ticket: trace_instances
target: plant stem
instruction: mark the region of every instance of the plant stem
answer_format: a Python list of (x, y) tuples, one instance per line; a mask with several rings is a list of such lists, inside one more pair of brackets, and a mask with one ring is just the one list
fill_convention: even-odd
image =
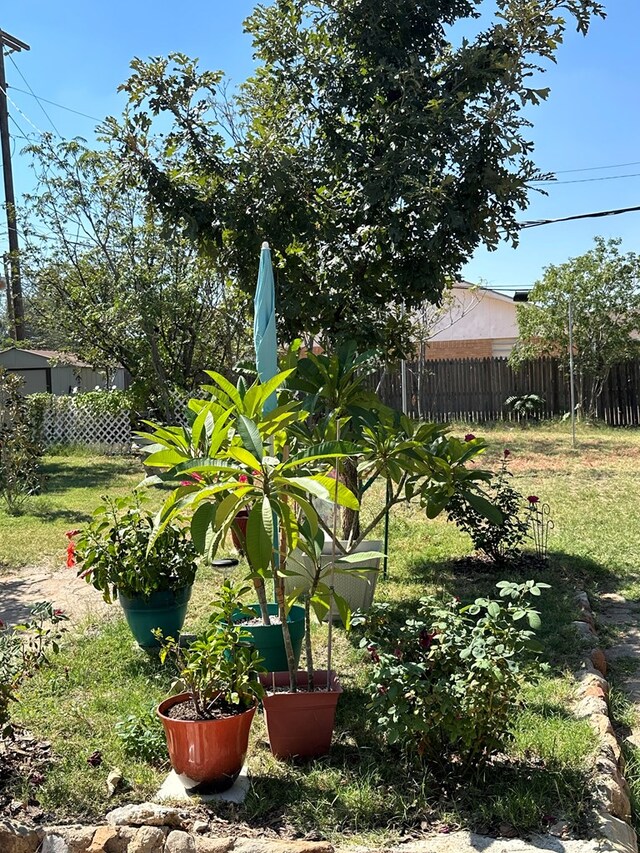
[(305, 644), (308, 692), (312, 692), (315, 688), (314, 681), (314, 674), (313, 659), (311, 637), (311, 594), (307, 594), (304, 601), (305, 617)]
[(271, 624), (268, 608), (266, 592), (264, 581), (260, 576), (254, 576), (253, 580), (254, 588), (255, 588), (263, 624), (267, 626)]

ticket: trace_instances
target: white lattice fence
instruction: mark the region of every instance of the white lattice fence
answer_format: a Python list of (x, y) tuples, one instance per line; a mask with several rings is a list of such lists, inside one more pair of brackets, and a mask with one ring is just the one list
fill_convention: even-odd
[(42, 437), (46, 447), (59, 444), (70, 445), (80, 445), (94, 449), (104, 450), (111, 453), (126, 453), (131, 451), (132, 437), (130, 415), (125, 411), (115, 413), (103, 412), (97, 413), (78, 406), (68, 406), (64, 408), (54, 406), (45, 410), (42, 425)]

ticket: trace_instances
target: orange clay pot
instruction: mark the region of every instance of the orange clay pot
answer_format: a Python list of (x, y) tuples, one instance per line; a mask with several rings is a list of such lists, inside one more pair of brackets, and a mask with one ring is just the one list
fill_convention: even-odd
[[(306, 692), (307, 672), (300, 670), (297, 674), (299, 691), (295, 693), (285, 692), (269, 693), (274, 679), (276, 687), (289, 687), (289, 672), (271, 673), (259, 676), (266, 691), (262, 701), (271, 751), (276, 758), (287, 759), (295, 757), (306, 758), (321, 756), (329, 753), (334, 727), (336, 707), (342, 688), (334, 672), (330, 672), (330, 691)], [(314, 671), (315, 687), (326, 687), (327, 671)]]
[(166, 699), (158, 707), (157, 712), (165, 730), (171, 764), (176, 773), (187, 777), (194, 782), (192, 790), (214, 793), (226, 790), (233, 785), (243, 766), (247, 751), (250, 728), (255, 712), (255, 706), (241, 713), (220, 719), (204, 720), (187, 720), (173, 719), (165, 716), (165, 712), (174, 705), (191, 698), (190, 693), (183, 693)]

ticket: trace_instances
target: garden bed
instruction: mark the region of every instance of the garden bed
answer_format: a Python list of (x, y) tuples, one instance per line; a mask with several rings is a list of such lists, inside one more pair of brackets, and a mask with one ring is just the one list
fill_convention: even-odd
[[(513, 737), (508, 754), (497, 756), (482, 771), (461, 780), (453, 765), (450, 773), (436, 776), (405, 765), (399, 754), (383, 743), (366, 707), (367, 670), (358, 646), (337, 629), (335, 665), (345, 690), (339, 702), (335, 741), (329, 757), (301, 765), (276, 762), (268, 751), (262, 719), (256, 717), (249, 754), (250, 792), (243, 806), (216, 805), (212, 810), (222, 822), (227, 820), (293, 837), (313, 831), (329, 839), (347, 836), (367, 844), (466, 827), (488, 834), (507, 836), (545, 830), (563, 820), (576, 838), (593, 832), (590, 784), (596, 741), (587, 723), (573, 719), (571, 710), (575, 685), (572, 674), (581, 647), (571, 623), (577, 617), (573, 596), (576, 587), (636, 590), (635, 551), (640, 543), (635, 462), (640, 454), (640, 439), (631, 433), (594, 430), (581, 436), (582, 451), (573, 454), (568, 431), (545, 428), (488, 431), (496, 460), (507, 443), (511, 450), (516, 485), (525, 495), (533, 492), (551, 504), (555, 521), (549, 566), (536, 572), (533, 564), (499, 570), (469, 559), (469, 540), (443, 519), (430, 522), (418, 512), (400, 509), (393, 515), (388, 581), (380, 581), (375, 598), (392, 602), (399, 612), (410, 612), (426, 592), (445, 591), (469, 599), (491, 592), (498, 579), (523, 580), (534, 577), (551, 585), (541, 598), (543, 656), (550, 668), (538, 685), (526, 687), (521, 705), (512, 722)], [(16, 803), (38, 803), (49, 822), (98, 819), (117, 804), (146, 800), (158, 789), (168, 767), (129, 756), (113, 724), (142, 714), (165, 695), (171, 675), (133, 645), (121, 618), (99, 622), (68, 639), (60, 655), (24, 686), (15, 717), (40, 740), (48, 740), (58, 760), (45, 769), (41, 783), (13, 780), (4, 795)], [(209, 571), (200, 573), (188, 619), (189, 631), (204, 623), (207, 602), (220, 578)], [(116, 766), (124, 777), (112, 798), (107, 795), (106, 778)], [(153, 729), (146, 734), (149, 757), (163, 758)], [(322, 667), (322, 627), (318, 631), (317, 666)], [(86, 761), (98, 750), (102, 759), (96, 767)], [(139, 740), (139, 732), (129, 722), (131, 738)]]

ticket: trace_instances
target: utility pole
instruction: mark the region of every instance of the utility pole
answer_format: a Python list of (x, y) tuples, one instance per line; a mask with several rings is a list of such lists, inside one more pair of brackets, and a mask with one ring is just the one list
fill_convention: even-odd
[(6, 286), (10, 290), (13, 315), (14, 338), (17, 342), (25, 339), (24, 316), (24, 309), (20, 269), (19, 249), (11, 157), (10, 136), (8, 118), (7, 89), (4, 62), (5, 48), (14, 51), (30, 50), (30, 46), (0, 29), (0, 144), (2, 155), (2, 161), (9, 248), (9, 268), (10, 276)]

